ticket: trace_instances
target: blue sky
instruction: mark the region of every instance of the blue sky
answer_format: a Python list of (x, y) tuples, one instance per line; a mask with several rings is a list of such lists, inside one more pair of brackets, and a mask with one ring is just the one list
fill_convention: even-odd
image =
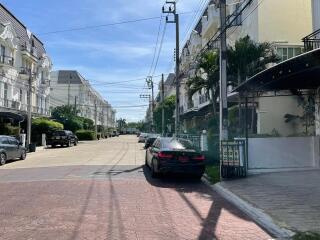
[[(47, 51), (52, 60), (54, 70), (65, 69), (71, 69), (78, 70), (117, 110), (117, 118), (126, 118), (128, 122), (144, 119), (146, 107), (132, 108), (123, 108), (123, 106), (134, 105), (147, 105), (148, 101), (138, 98), (141, 93), (147, 94), (149, 89), (143, 89), (146, 83), (143, 79), (148, 75), (153, 56), (160, 19), (155, 19), (141, 22), (69, 32), (64, 32), (53, 34), (44, 34), (52, 31), (105, 24), (143, 18), (156, 17), (161, 15), (161, 8), (166, 0), (137, 0), (133, 1), (127, 0), (57, 0), (53, 1), (33, 0), (24, 1), (18, 0), (3, 0), (2, 3), (35, 34), (36, 34), (45, 45)], [(158, 65), (154, 76), (169, 72), (173, 65), (173, 52), (175, 44), (174, 24), (168, 24)], [(193, 22), (200, 7), (201, 0), (178, 0), (178, 12), (190, 12), (181, 16), (181, 31), (180, 35), (181, 41), (185, 38), (187, 29)], [(106, 84), (140, 78), (139, 80), (116, 84)], [(157, 77), (153, 80), (157, 82), (161, 79)]]

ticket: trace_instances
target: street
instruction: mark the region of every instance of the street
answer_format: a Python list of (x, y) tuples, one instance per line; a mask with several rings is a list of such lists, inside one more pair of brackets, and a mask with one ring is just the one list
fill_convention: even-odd
[(203, 183), (189, 180), (185, 178), (151, 179), (148, 169), (144, 167), (144, 155), (143, 144), (137, 143), (137, 137), (127, 135), (104, 140), (80, 143), (77, 147), (65, 148), (46, 149), (28, 155), (27, 160), (11, 162), (0, 168), (0, 224), (1, 232), (0, 239), (271, 239), (268, 234), (233, 206), (224, 200), (216, 193)]

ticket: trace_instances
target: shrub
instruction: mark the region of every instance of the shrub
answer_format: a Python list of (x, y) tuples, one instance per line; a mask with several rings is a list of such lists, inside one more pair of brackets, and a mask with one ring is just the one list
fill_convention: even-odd
[(41, 134), (51, 135), (53, 131), (57, 130), (61, 130), (64, 128), (63, 124), (60, 123), (46, 118), (37, 118), (32, 120), (32, 141), (38, 143), (36, 144), (41, 144)]
[(94, 140), (96, 139), (95, 132), (90, 130), (79, 130), (75, 132), (77, 133), (76, 134), (78, 138), (78, 140)]
[(9, 124), (1, 124), (0, 127), (0, 134), (3, 135), (19, 136), (19, 127), (12, 126)]
[(206, 170), (205, 171), (210, 181), (210, 182), (214, 184), (220, 181), (220, 168), (217, 164), (217, 166), (213, 165), (214, 166), (206, 166)]

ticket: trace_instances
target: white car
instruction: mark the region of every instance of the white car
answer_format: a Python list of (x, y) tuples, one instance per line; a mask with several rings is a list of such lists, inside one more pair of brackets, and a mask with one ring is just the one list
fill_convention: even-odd
[(146, 139), (148, 136), (148, 134), (146, 133), (141, 133), (138, 140), (139, 143), (144, 143)]

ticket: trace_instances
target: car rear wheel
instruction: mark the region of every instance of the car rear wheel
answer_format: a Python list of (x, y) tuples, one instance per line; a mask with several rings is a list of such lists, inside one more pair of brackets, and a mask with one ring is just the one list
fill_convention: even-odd
[(27, 151), (23, 150), (20, 157), (20, 160), (25, 160), (26, 158), (26, 152)]
[(71, 140), (69, 140), (67, 144), (67, 147), (70, 147), (71, 145)]
[(159, 177), (159, 173), (155, 171), (154, 159), (152, 159), (151, 170), (151, 177), (154, 178), (158, 178)]
[(0, 165), (5, 165), (6, 163), (7, 158), (6, 160), (6, 154), (4, 153), (0, 153)]
[(76, 139), (74, 142), (74, 146), (77, 146), (78, 143)]

